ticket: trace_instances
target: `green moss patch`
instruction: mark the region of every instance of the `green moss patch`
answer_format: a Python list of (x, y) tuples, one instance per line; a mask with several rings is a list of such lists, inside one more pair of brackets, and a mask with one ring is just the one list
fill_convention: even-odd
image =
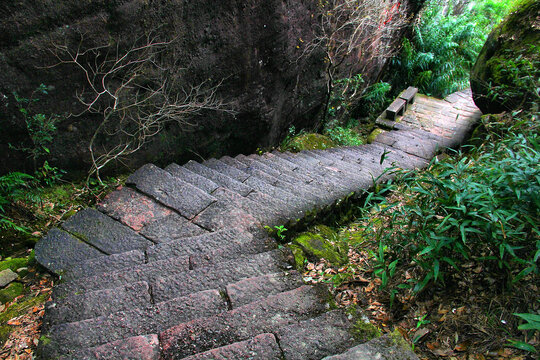
[(346, 309), (347, 314), (352, 318), (353, 326), (351, 330), (351, 335), (356, 339), (361, 342), (366, 342), (374, 338), (379, 338), (382, 334), (381, 332), (375, 325), (374, 326), (358, 307), (354, 306), (351, 306)]
[(369, 144), (373, 143), (378, 135), (385, 132), (383, 130), (379, 128), (375, 128), (368, 136), (367, 139), (367, 143)]
[(23, 284), (16, 282), (14, 282), (10, 284), (5, 288), (0, 290), (0, 303), (5, 304), (11, 301), (25, 292)]
[(328, 137), (320, 134), (314, 133), (310, 133), (306, 134), (301, 134), (294, 137), (283, 146), (282, 145), (282, 150), (285, 151), (298, 152), (304, 150), (308, 150), (325, 149), (334, 147), (337, 145)]
[(316, 261), (323, 258), (332, 264), (339, 265), (344, 265), (348, 261), (346, 252), (342, 251), (339, 247), (333, 244), (327, 239), (325, 239), (322, 235), (309, 232), (305, 232), (296, 237), (293, 241), (294, 245), (298, 246), (309, 260)]

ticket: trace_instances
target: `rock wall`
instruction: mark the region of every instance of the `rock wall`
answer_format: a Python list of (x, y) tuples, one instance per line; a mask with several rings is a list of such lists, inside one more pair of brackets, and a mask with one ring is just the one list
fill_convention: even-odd
[(515, 109), (530, 110), (535, 106), (537, 110), (540, 95), (539, 91), (540, 61), (540, 2), (533, 0), (529, 0), (524, 2), (490, 33), (471, 72), (471, 87), (476, 105), (485, 113), (498, 113)]
[[(30, 142), (24, 119), (16, 106), (13, 92), (28, 98), (36, 87), (45, 83), (49, 94), (39, 96), (40, 101), (29, 104), (31, 113), (58, 114), (63, 118), (58, 124), (54, 142), (49, 145), (49, 162), (62, 168), (86, 170), (89, 166), (88, 142), (100, 120), (97, 115), (67, 116), (83, 110), (74, 95), (84, 87), (83, 73), (74, 66), (64, 65), (52, 66), (58, 62), (50, 50), (52, 46), (68, 42), (75, 47), (82, 33), (84, 48), (106, 44), (112, 39), (122, 47), (128, 48), (141, 36), (150, 32), (171, 43), (161, 55), (160, 65), (181, 83), (190, 84), (222, 82), (217, 94), (237, 110), (236, 116), (208, 111), (193, 119), (194, 125), (187, 127), (170, 126), (148, 143), (144, 149), (117, 166), (138, 166), (149, 161), (160, 164), (163, 159), (181, 162), (188, 159), (251, 152), (258, 147), (275, 145), (292, 123), (299, 128), (315, 123), (325, 98), (324, 53), (316, 51), (300, 59), (301, 45), (309, 41), (317, 31), (318, 3), (312, 0), (201, 0), (197, 1), (177, 0), (168, 1), (146, 0), (75, 1), (71, 0), (24, 0), (16, 2), (3, 2), (0, 6), (0, 112), (0, 152), (4, 155), (0, 168), (0, 173), (15, 169), (30, 171), (32, 163), (24, 153), (12, 147), (29, 146)], [(370, 69), (370, 78), (375, 79), (385, 61), (376, 61)], [(409, 14), (416, 10), (406, 2), (401, 6), (410, 6)], [(361, 56), (355, 62), (362, 63)]]

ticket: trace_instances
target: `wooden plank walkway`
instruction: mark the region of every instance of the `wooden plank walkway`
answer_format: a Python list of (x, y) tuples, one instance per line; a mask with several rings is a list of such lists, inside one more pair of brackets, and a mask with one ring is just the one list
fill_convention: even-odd
[[(35, 246), (36, 258), (43, 266), (62, 275), (62, 282), (55, 287), (52, 301), (47, 304), (39, 351), (43, 359), (360, 359), (367, 358), (417, 359), (411, 351), (401, 348), (388, 337), (373, 339), (354, 330), (356, 321), (362, 321), (361, 308), (354, 317), (340, 309), (329, 311), (330, 295), (325, 287), (303, 285), (301, 275), (294, 270), (292, 254), (267, 236), (261, 225), (284, 224), (318, 208), (326, 208), (346, 196), (372, 186), (372, 177), (378, 177), (387, 167), (422, 168), (441, 148), (460, 145), (481, 114), (472, 101), (470, 90), (464, 90), (439, 100), (420, 95), (396, 123), (378, 119), (380, 125), (390, 129), (378, 135), (372, 144), (297, 153), (270, 153), (208, 160), (202, 163), (190, 162), (182, 166), (174, 164), (162, 169), (150, 164), (143, 166), (128, 178), (126, 187), (114, 191), (95, 209), (84, 209), (49, 233)], [(387, 159), (380, 164), (383, 153)]]

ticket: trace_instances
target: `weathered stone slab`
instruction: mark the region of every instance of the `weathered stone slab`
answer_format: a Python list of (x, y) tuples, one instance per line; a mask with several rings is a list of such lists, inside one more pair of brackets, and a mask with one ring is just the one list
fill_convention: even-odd
[(63, 298), (46, 303), (46, 313), (43, 324), (44, 329), (50, 328), (50, 326), (63, 323), (79, 321), (113, 313), (124, 310), (129, 310), (135, 308), (144, 307), (151, 304), (149, 288), (147, 282), (138, 282), (117, 288), (99, 290), (82, 294), (70, 294)]
[(324, 286), (303, 286), (299, 288), (272, 296), (258, 302), (249, 304), (213, 317), (197, 320), (168, 329), (160, 334), (160, 340), (162, 348), (162, 357), (169, 359), (179, 359), (222, 346), (249, 339), (259, 334), (275, 332), (282, 327), (323, 313), (327, 308), (328, 292)]
[(327, 357), (322, 360), (371, 360), (375, 359), (386, 360), (419, 360), (419, 359), (406, 344), (392, 338), (392, 335), (388, 334), (360, 345), (356, 346), (341, 354)]
[(302, 160), (303, 159), (292, 154), (273, 152), (276, 156), (280, 158), (300, 166), (299, 171), (303, 171), (307, 175), (314, 178), (323, 179), (327, 182), (331, 183), (333, 187), (332, 192), (332, 194), (336, 197), (348, 195), (351, 191), (350, 186), (336, 176), (335, 172), (330, 173), (331, 170), (321, 166), (320, 162), (317, 161), (317, 165), (309, 164)]
[(284, 249), (280, 249), (258, 254), (242, 256), (233, 261), (229, 261), (190, 271), (181, 272), (174, 275), (166, 274), (150, 283), (152, 287), (155, 301), (164, 301), (179, 296), (183, 296), (187, 294), (208, 289), (224, 289), (229, 284), (248, 278), (292, 269), (293, 258), (291, 252)]
[(146, 308), (135, 308), (131, 310), (118, 312), (111, 314), (77, 322), (67, 323), (53, 326), (47, 335), (50, 341), (41, 348), (43, 358), (52, 359), (59, 355), (68, 354), (75, 349), (92, 347), (135, 336), (156, 333), (185, 322), (218, 314), (227, 310), (226, 303), (217, 290), (208, 290), (157, 304)]
[(70, 280), (78, 278), (92, 276), (107, 272), (115, 271), (134, 267), (145, 263), (145, 255), (143, 251), (139, 250), (133, 250), (131, 251), (99, 257), (75, 263), (65, 270), (62, 276), (63, 280)]
[(315, 208), (328, 203), (327, 197), (322, 194), (320, 189), (309, 185), (299, 176), (294, 177), (284, 173), (281, 173), (261, 162), (261, 156), (249, 157), (241, 157), (240, 155), (236, 158), (247, 166), (246, 171), (268, 183), (287, 192), (292, 193), (310, 202), (311, 206)]
[(4, 287), (12, 282), (18, 278), (18, 275), (10, 269), (7, 269), (0, 271), (0, 287)]
[(124, 187), (119, 190), (114, 191), (108, 195), (101, 203), (97, 205), (97, 209), (104, 213), (128, 226), (136, 231), (140, 230), (146, 225), (154, 221), (170, 214), (172, 210), (158, 203), (149, 197), (142, 194), (131, 188)]
[(245, 183), (252, 187), (254, 189), (258, 191), (273, 197), (277, 198), (286, 204), (287, 209), (282, 209), (286, 215), (290, 214), (294, 217), (299, 218), (303, 217), (305, 211), (310, 210), (309, 202), (304, 199), (302, 199), (289, 192), (283, 190), (272, 186), (260, 179), (252, 176), (253, 177), (248, 178)]
[(173, 213), (144, 227), (140, 233), (156, 243), (160, 243), (173, 241), (182, 238), (199, 235), (206, 233), (208, 233), (208, 230), (202, 228), (191, 221), (175, 213)]
[(187, 168), (173, 163), (167, 166), (165, 170), (184, 181), (191, 184), (200, 189), (210, 194), (220, 186), (215, 182), (188, 169)]
[(303, 285), (302, 277), (298, 272), (293, 270), (293, 271), (269, 274), (257, 277), (254, 277), (237, 282), (226, 286), (226, 291), (231, 303), (232, 307), (235, 308), (257, 301), (264, 299), (268, 296), (291, 290), (299, 287)]
[[(266, 217), (257, 205), (247, 198), (241, 196), (225, 188), (219, 188), (214, 194), (221, 199), (218, 202), (214, 203), (193, 219), (194, 223), (206, 229), (215, 231), (229, 227), (235, 227), (243, 229), (248, 229), (259, 226), (263, 216)], [(271, 218), (271, 213), (267, 217)]]
[(352, 333), (353, 324), (346, 314), (341, 310), (334, 310), (314, 318), (308, 319), (288, 326), (280, 329), (276, 334), (282, 350), (287, 360), (317, 360), (329, 355), (338, 354), (359, 343), (361, 339), (355, 338)]
[(282, 357), (280, 349), (273, 334), (265, 333), (245, 341), (238, 342), (184, 358), (183, 360), (238, 360), (253, 359), (276, 360), (281, 360)]
[(163, 204), (176, 210), (186, 218), (191, 219), (216, 200), (202, 190), (194, 186), (179, 179), (168, 172), (157, 167), (151, 164), (147, 164), (140, 168), (127, 179), (126, 183), (135, 185), (141, 191), (153, 197)]
[(252, 189), (245, 184), (234, 179), (219, 172), (194, 161), (190, 160), (189, 162), (184, 165), (184, 167), (192, 171), (213, 181), (221, 186), (229, 189), (245, 197)]
[(399, 131), (392, 132), (385, 132), (378, 135), (375, 139), (375, 141), (410, 154), (429, 160), (436, 154), (440, 146), (436, 143), (427, 139), (422, 139), (411, 132)]
[(272, 153), (267, 153), (263, 155), (265, 159), (265, 165), (279, 171), (282, 171), (289, 176), (299, 178), (307, 184), (311, 185), (315, 188), (319, 189), (321, 194), (326, 195), (327, 199), (330, 203), (335, 201), (336, 185), (322, 177), (315, 176), (313, 173), (310, 173), (301, 168), (297, 165), (277, 156)]
[(35, 245), (35, 257), (38, 262), (45, 267), (50, 270), (57, 273), (79, 262), (92, 258), (96, 258), (102, 256), (106, 256), (102, 252), (80, 240), (59, 229), (53, 228)]
[(242, 255), (250, 254), (254, 254), (271, 250), (278, 247), (274, 240), (268, 237), (255, 237), (251, 234), (240, 229), (231, 228), (203, 235), (183, 239), (179, 241), (157, 245), (152, 247), (147, 250), (148, 262), (178, 257), (189, 257), (190, 261), (190, 268), (194, 269), (206, 265), (235, 259)]
[(369, 188), (372, 184), (372, 179), (370, 173), (363, 167), (359, 165), (352, 163), (348, 163), (341, 160), (338, 157), (334, 156), (330, 153), (326, 153), (322, 151), (306, 151), (305, 154), (318, 158), (322, 163), (336, 168), (343, 172), (346, 177), (350, 180), (354, 180), (356, 183), (357, 190)]
[(77, 236), (82, 238), (87, 242), (104, 252), (108, 254), (119, 253), (136, 249), (143, 249), (154, 244), (137, 233), (132, 229), (118, 222), (106, 215), (94, 209), (87, 208), (70, 217), (67, 221), (62, 224), (62, 227)]
[(239, 168), (237, 168), (226, 163), (220, 159), (221, 160), (215, 159), (210, 159), (202, 163), (204, 165), (228, 176), (241, 182), (245, 181), (250, 175)]
[(140, 265), (125, 269), (116, 271), (107, 272), (93, 276), (77, 278), (57, 285), (53, 294), (54, 299), (71, 294), (81, 294), (90, 291), (125, 286), (135, 282), (145, 281), (150, 283), (150, 281), (165, 274), (172, 275), (189, 270), (189, 258), (173, 258)]
[(116, 360), (120, 359), (127, 360), (159, 360), (160, 351), (158, 334), (151, 334), (149, 335), (144, 335), (127, 338), (88, 349), (82, 354), (75, 354), (72, 358), (82, 360)]

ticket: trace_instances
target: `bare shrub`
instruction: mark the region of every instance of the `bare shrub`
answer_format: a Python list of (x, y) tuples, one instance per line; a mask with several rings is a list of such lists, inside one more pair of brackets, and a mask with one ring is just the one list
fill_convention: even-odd
[(81, 91), (75, 95), (84, 108), (81, 112), (71, 114), (76, 117), (88, 114), (97, 114), (100, 120), (88, 144), (92, 164), (88, 174), (88, 179), (95, 175), (101, 184), (100, 171), (112, 161), (118, 161), (141, 149), (150, 139), (159, 133), (169, 123), (175, 123), (181, 126), (191, 126), (190, 117), (205, 110), (222, 111), (235, 114), (230, 105), (217, 96), (216, 92), (221, 83), (214, 84), (204, 81), (196, 85), (180, 85), (160, 63), (160, 54), (166, 50), (173, 41), (160, 41), (154, 34), (139, 38), (126, 50), (121, 48), (119, 41), (112, 41), (106, 44), (85, 48), (85, 35), (80, 32), (78, 44), (73, 45), (67, 41), (63, 44), (53, 44), (52, 51), (59, 62), (53, 66), (68, 64), (75, 66), (84, 74), (85, 83)]

